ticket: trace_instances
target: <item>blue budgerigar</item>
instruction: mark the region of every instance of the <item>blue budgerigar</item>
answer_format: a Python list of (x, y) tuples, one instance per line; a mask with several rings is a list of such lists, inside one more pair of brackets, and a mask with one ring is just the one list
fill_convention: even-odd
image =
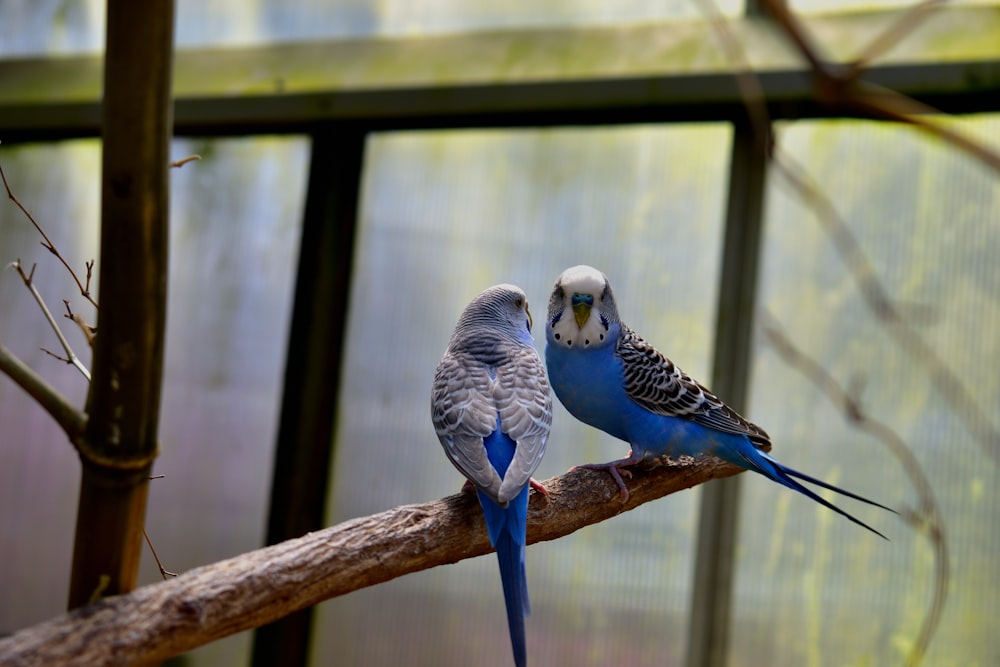
[(542, 488), (530, 479), (544, 455), (552, 418), (551, 395), (545, 372), (531, 335), (531, 318), (525, 293), (516, 286), (505, 284), (491, 287), (475, 297), (462, 313), (434, 377), (431, 406), (432, 421), (447, 457), (476, 489), (490, 539), (498, 558), (514, 660), (518, 667), (526, 666), (526, 653), (524, 617), (530, 612), (525, 569), (526, 530), (529, 487)]
[(824, 499), (798, 481), (809, 482), (851, 498), (892, 511), (888, 507), (839, 488), (785, 466), (763, 450), (771, 444), (766, 431), (748, 421), (670, 361), (620, 320), (611, 285), (605, 275), (593, 267), (581, 265), (566, 269), (557, 279), (548, 304), (546, 357), (549, 379), (556, 394), (568, 411), (582, 421), (631, 444), (629, 457), (604, 464), (580, 466), (608, 470), (627, 499), (628, 492), (621, 475), (625, 468), (648, 458), (711, 455), (761, 474), (808, 497), (884, 538), (883, 534)]

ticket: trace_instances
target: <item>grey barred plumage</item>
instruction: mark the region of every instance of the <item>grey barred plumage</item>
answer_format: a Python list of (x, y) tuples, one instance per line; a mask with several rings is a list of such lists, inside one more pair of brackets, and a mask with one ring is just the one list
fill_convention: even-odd
[[(500, 505), (505, 505), (528, 481), (543, 456), (552, 416), (550, 390), (545, 372), (530, 335), (530, 314), (524, 292), (516, 286), (505, 284), (489, 288), (475, 297), (461, 314), (446, 351), (436, 371), (432, 389), (432, 422), (449, 459), (462, 473)], [(482, 439), (496, 431), (498, 415), (503, 424), (502, 431), (517, 442), (517, 452), (502, 479), (487, 458)]]
[(546, 374), (531, 337), (531, 317), (524, 291), (514, 285), (499, 285), (486, 290), (473, 299), (460, 316), (447, 349), (436, 370), (431, 393), (431, 415), (435, 430), (449, 460), (476, 488), (490, 541), (496, 550), (506, 606), (508, 624), (515, 666), (526, 667), (527, 657), (524, 617), (530, 610), (525, 569), (525, 556), (529, 484), (544, 492), (544, 488), (530, 479), (544, 453), (552, 418), (551, 394)]
[(623, 324), (616, 351), (624, 363), (625, 389), (631, 399), (652, 412), (666, 416), (682, 417), (725, 432), (745, 435), (757, 446), (769, 451), (771, 445), (769, 437), (764, 430), (743, 417), (723, 402), (709, 390), (686, 373), (627, 326)]
[[(462, 312), (449, 343), (449, 351), (467, 350), (471, 353), (488, 354), (493, 352), (493, 346), (506, 342), (532, 348), (530, 313), (527, 309), (527, 297), (521, 289), (513, 285), (503, 284), (491, 287), (477, 295)], [(522, 311), (528, 316), (524, 319), (519, 319)]]

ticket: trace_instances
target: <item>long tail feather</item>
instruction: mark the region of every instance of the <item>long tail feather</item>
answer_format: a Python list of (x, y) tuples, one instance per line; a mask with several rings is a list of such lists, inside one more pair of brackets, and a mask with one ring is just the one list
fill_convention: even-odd
[(524, 558), (525, 549), (523, 544), (518, 544), (511, 534), (503, 534), (496, 547), (506, 607), (506, 613), (515, 665), (523, 667), (527, 664), (525, 630), (525, 617), (529, 612), (529, 602), (527, 592)]
[(525, 487), (510, 503), (507, 508), (501, 508), (480, 492), (479, 496), (491, 541), (496, 550), (506, 608), (506, 614), (514, 660), (516, 667), (526, 667), (525, 617), (530, 611), (525, 565), (526, 524), (529, 487)]
[(840, 488), (796, 470), (778, 462), (768, 455), (767, 457), (770, 461), (782, 470), (786, 475), (792, 476), (835, 492), (849, 498), (898, 514), (897, 510), (870, 499)]
[(769, 455), (754, 448), (753, 452), (760, 457), (760, 461), (744, 452), (740, 452), (740, 456), (748, 463), (750, 468), (785, 486), (802, 494), (820, 504), (845, 517), (856, 524), (887, 540), (885, 535), (871, 526), (831, 503), (797, 481), (793, 477), (812, 483), (847, 497), (896, 513), (894, 510), (879, 503), (840, 488), (807, 475), (782, 464)]

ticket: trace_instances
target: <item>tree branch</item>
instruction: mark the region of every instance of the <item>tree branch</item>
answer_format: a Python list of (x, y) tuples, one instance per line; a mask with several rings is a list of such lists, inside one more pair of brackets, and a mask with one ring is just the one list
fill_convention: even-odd
[[(90, 372), (73, 351), (68, 341), (63, 334), (59, 326), (37, 288), (34, 286), (33, 277), (35, 268), (33, 264), (30, 273), (25, 273), (19, 259), (9, 265), (16, 270), (26, 287), (35, 299), (45, 317), (60, 343), (66, 355), (66, 359), (52, 355), (74, 366), (89, 382), (91, 378)], [(68, 301), (64, 301), (69, 308)]]
[[(143, 587), (125, 595), (106, 598), (0, 640), (0, 663), (23, 666), (85, 664), (94, 665), (150, 664), (237, 632), (260, 626), (322, 601), (415, 572), (491, 552), (478, 502), (473, 494), (461, 493), (432, 502), (398, 507), (375, 515), (350, 520), (336, 526), (189, 571), (169, 581)], [(631, 498), (622, 503), (617, 486), (607, 473), (580, 469), (546, 481), (548, 498), (532, 492), (528, 520), (528, 543), (557, 539), (661, 497), (716, 478), (732, 476), (743, 470), (710, 457), (637, 469), (627, 482)]]
[(75, 446), (86, 425), (86, 417), (60, 393), (11, 352), (0, 341), (0, 370), (7, 375), (46, 410), (61, 427)]
[(95, 308), (99, 307), (90, 294), (90, 281), (93, 261), (87, 263), (86, 283), (81, 281), (72, 267), (60, 253), (55, 245), (29, 211), (14, 194), (0, 164), (0, 179), (8, 197), (26, 217), (43, 239), (41, 245), (58, 259), (64, 266), (70, 274), (84, 298), (86, 298)]
[(1000, 171), (1000, 153), (989, 146), (928, 117), (939, 112), (908, 97), (860, 80), (866, 67), (875, 58), (901, 39), (921, 21), (938, 3), (934, 0), (925, 0), (913, 7), (898, 23), (872, 41), (854, 62), (844, 67), (834, 64), (824, 57), (812, 36), (783, 0), (759, 0), (762, 9), (771, 16), (810, 66), (818, 100), (830, 106), (845, 108), (870, 118), (911, 124), (916, 128), (944, 140), (973, 157), (994, 171)]
[(774, 317), (765, 310), (761, 315), (764, 321), (763, 330), (768, 341), (781, 358), (790, 366), (796, 369), (825, 394), (852, 427), (879, 440), (899, 462), (920, 498), (919, 509), (901, 512), (901, 516), (915, 530), (926, 536), (935, 554), (935, 582), (933, 596), (916, 639), (911, 646), (905, 662), (906, 667), (917, 667), (922, 661), (940, 622), (948, 596), (950, 577), (950, 559), (944, 520), (930, 482), (911, 448), (891, 427), (868, 414), (863, 408), (858, 397), (840, 385), (822, 365), (797, 348), (779, 327)]
[(775, 149), (776, 160), (772, 162), (789, 185), (812, 210), (856, 284), (863, 303), (885, 330), (910, 357), (927, 372), (936, 391), (955, 413), (961, 416), (968, 431), (980, 444), (984, 452), (995, 462), (1000, 462), (1000, 430), (994, 424), (992, 415), (981, 407), (974, 392), (935, 349), (923, 337), (917, 327), (909, 323), (878, 278), (873, 262), (838, 211), (834, 203), (806, 174), (806, 170), (787, 154)]

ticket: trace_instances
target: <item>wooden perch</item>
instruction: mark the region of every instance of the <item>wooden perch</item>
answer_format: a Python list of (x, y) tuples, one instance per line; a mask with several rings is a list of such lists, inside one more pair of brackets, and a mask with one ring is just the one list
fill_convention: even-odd
[[(154, 663), (229, 635), (266, 624), (307, 606), (414, 572), (491, 552), (478, 502), (472, 493), (460, 493), (437, 501), (394, 508), (183, 573), (175, 579), (140, 588), (129, 594), (106, 598), (0, 640), (0, 664), (33, 665), (124, 665)], [(531, 494), (528, 522), (528, 543), (557, 539), (658, 498), (710, 480), (735, 475), (742, 469), (709, 456), (681, 463), (667, 462), (649, 469), (635, 469), (632, 479), (626, 479), (631, 496), (625, 503), (609, 474), (600, 471), (574, 470), (544, 482), (550, 495)]]

